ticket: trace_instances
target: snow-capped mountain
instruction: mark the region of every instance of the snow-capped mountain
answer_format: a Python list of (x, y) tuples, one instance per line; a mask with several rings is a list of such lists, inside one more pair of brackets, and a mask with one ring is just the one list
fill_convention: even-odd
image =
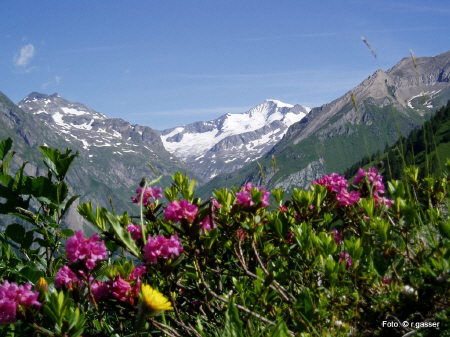
[[(150, 163), (159, 175), (164, 175), (161, 183), (170, 181), (169, 175), (179, 171), (185, 172), (187, 168), (186, 164), (164, 149), (159, 133), (147, 126), (133, 125), (121, 119), (108, 117), (82, 104), (69, 101), (57, 94), (47, 95), (34, 92), (19, 102), (17, 110), (21, 120), (30, 119), (26, 128), (20, 128), (14, 133), (23, 139), (28, 146), (35, 147), (39, 145), (46, 145), (63, 150), (67, 147), (79, 151), (79, 157), (75, 162), (72, 173), (68, 178), (84, 197), (93, 199), (106, 207), (109, 203), (109, 197), (113, 198), (115, 205), (123, 209), (130, 208), (130, 198), (143, 176), (154, 178), (152, 171), (146, 163)], [(17, 128), (12, 122), (11, 129)], [(101, 194), (99, 190), (109, 191)]]
[(55, 132), (63, 136), (67, 141), (81, 145), (84, 149), (89, 151), (101, 147), (114, 147), (113, 154), (122, 155), (125, 153), (141, 153), (143, 148), (152, 153), (154, 152), (154, 147), (161, 149), (162, 145), (158, 138), (157, 133), (148, 127), (136, 125), (131, 125), (124, 120), (115, 118), (109, 119), (105, 115), (95, 111), (81, 103), (77, 103), (66, 100), (56, 93), (52, 95), (47, 95), (33, 92), (17, 104), (22, 110), (35, 115), (55, 130)]
[(186, 161), (191, 170), (208, 181), (220, 173), (232, 172), (249, 162), (259, 158), (272, 148), (285, 134), (289, 126), (301, 120), (311, 109), (298, 105), (291, 105), (275, 100), (267, 100), (261, 104), (242, 114), (226, 114), (215, 120), (204, 122), (199, 122), (161, 131), (161, 139), (166, 149), (174, 155)]

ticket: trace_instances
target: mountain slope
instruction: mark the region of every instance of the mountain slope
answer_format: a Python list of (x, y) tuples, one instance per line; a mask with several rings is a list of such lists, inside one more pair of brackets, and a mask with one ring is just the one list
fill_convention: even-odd
[[(165, 150), (158, 133), (148, 127), (132, 125), (120, 119), (111, 119), (81, 104), (68, 101), (56, 94), (50, 96), (32, 92), (16, 106), (4, 95), (0, 94), (0, 139), (12, 137), (14, 142), (13, 148), (16, 152), (16, 161), (10, 169), (14, 171), (22, 160), (37, 164), (28, 164), (25, 169), (28, 175), (37, 176), (46, 173), (38, 146), (45, 145), (63, 150), (68, 147), (80, 152), (67, 178), (73, 194), (82, 194), (81, 202), (90, 200), (104, 207), (109, 206), (109, 199), (113, 201), (117, 209), (123, 210), (132, 208), (130, 199), (143, 176), (155, 177), (146, 162), (151, 163), (159, 175), (165, 175), (160, 184), (166, 183), (171, 179), (167, 176), (177, 171), (186, 171), (186, 165)], [(76, 212), (72, 212), (67, 222), (74, 228), (79, 228), (81, 222)], [(76, 204), (71, 208), (76, 209)]]
[(226, 114), (215, 120), (204, 122), (198, 122), (162, 131), (161, 135), (165, 148), (176, 156), (185, 160), (191, 170), (206, 181), (221, 173), (231, 172), (241, 167), (246, 163), (259, 158), (272, 148), (285, 134), (289, 126), (303, 118), (310, 109), (298, 105), (294, 106), (274, 100), (267, 100), (261, 104), (242, 114)]
[[(265, 182), (269, 188), (282, 188), (286, 190), (295, 187), (307, 188), (313, 180), (325, 173), (343, 171), (349, 166), (364, 156), (384, 148), (386, 143), (391, 144), (397, 140), (399, 134), (406, 135), (424, 122), (428, 115), (450, 98), (450, 51), (437, 56), (416, 58), (417, 69), (411, 57), (404, 59), (386, 72), (379, 70), (356, 87), (341, 97), (330, 103), (314, 109), (304, 118), (290, 127), (282, 140), (273, 147), (260, 161), (264, 171)], [(257, 184), (264, 184), (257, 166), (253, 163), (231, 174), (217, 177), (201, 188), (201, 193), (205, 194), (220, 186), (240, 185), (248, 181), (252, 181)], [(276, 157), (277, 171), (275, 174), (272, 167), (272, 156)]]

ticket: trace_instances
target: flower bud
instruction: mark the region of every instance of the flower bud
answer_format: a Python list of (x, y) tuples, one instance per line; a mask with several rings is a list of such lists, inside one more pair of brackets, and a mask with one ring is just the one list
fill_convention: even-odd
[(49, 293), (48, 292), (48, 284), (44, 277), (40, 277), (35, 286), (37, 291), (41, 294)]

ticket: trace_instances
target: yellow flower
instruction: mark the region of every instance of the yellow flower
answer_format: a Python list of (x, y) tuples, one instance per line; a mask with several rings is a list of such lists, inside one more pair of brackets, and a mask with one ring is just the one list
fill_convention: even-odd
[(150, 286), (151, 285), (143, 284), (141, 286), (141, 291), (142, 295), (140, 299), (138, 307), (137, 324), (137, 328), (138, 332), (141, 331), (145, 324), (147, 317), (152, 317), (157, 315), (163, 311), (172, 309), (172, 305), (168, 299), (158, 291)]
[(142, 301), (147, 310), (156, 311), (171, 310), (172, 306), (169, 300), (165, 297), (158, 291), (150, 286), (146, 284), (142, 284), (141, 288), (142, 296)]
[(41, 276), (37, 282), (36, 282), (35, 286), (39, 293), (47, 293), (48, 291), (48, 284), (46, 280), (42, 277)]

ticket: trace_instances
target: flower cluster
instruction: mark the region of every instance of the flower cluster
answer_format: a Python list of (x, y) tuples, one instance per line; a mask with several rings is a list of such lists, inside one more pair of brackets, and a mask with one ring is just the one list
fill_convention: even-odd
[(175, 223), (179, 222), (183, 219), (186, 219), (189, 223), (193, 222), (196, 216), (198, 211), (198, 206), (194, 205), (183, 199), (183, 200), (179, 201), (175, 200), (170, 203), (164, 211), (164, 217), (165, 215), (164, 221), (166, 222), (171, 220)]
[(355, 181), (354, 179), (355, 184), (359, 184), (363, 183), (367, 181), (369, 185), (370, 190), (372, 191), (372, 195), (375, 201), (375, 207), (381, 204), (385, 204), (391, 208), (392, 200), (386, 198), (380, 195), (385, 193), (385, 185), (383, 184), (382, 177), (378, 172), (378, 171), (374, 166), (366, 171), (360, 168), (355, 176)]
[(340, 232), (336, 229), (333, 229), (332, 231), (334, 234), (334, 240), (336, 244), (341, 245), (342, 245), (343, 241), (343, 237), (342, 233), (338, 233)]
[(211, 198), (212, 203), (211, 210), (213, 213), (212, 225), (211, 226), (211, 222), (209, 214), (203, 221), (199, 223), (202, 227), (202, 235), (206, 235), (206, 232), (210, 230), (212, 229), (210, 228), (215, 228), (217, 227), (214, 220), (216, 219), (216, 217), (214, 213), (215, 209), (219, 209), (221, 208), (221, 204), (219, 204), (215, 198)]
[[(236, 204), (240, 205), (246, 208), (250, 207), (255, 205), (255, 201), (252, 198), (252, 189), (257, 188), (253, 186), (251, 182), (249, 182), (241, 187), (241, 188), (236, 194)], [(267, 207), (269, 204), (269, 197), (270, 193), (260, 186), (261, 187), (257, 187), (258, 191), (262, 191), (261, 203), (261, 207)]]
[(329, 175), (323, 175), (322, 178), (317, 180), (313, 182), (313, 185), (321, 185), (327, 187), (328, 192), (334, 192), (337, 202), (337, 206), (346, 206), (353, 205), (360, 200), (360, 191), (347, 191), (348, 183), (344, 176), (341, 176), (335, 173), (333, 173)]
[(97, 260), (103, 260), (106, 256), (106, 248), (103, 240), (99, 242), (100, 236), (97, 234), (92, 235), (89, 239), (85, 239), (82, 231), (77, 231), (74, 236), (69, 238), (66, 243), (66, 257), (69, 261), (69, 265), (78, 261), (84, 261), (86, 268), (89, 270), (93, 269)]
[(342, 262), (346, 262), (347, 267), (352, 265), (352, 259), (351, 259), (349, 254), (347, 253), (341, 252), (339, 255), (341, 264)]
[(132, 202), (137, 204), (140, 205), (141, 198), (142, 196), (142, 202), (143, 206), (146, 206), (150, 204), (150, 198), (151, 198), (156, 201), (157, 199), (162, 197), (162, 188), (147, 186), (143, 193), (143, 189), (144, 188), (140, 187), (136, 190), (137, 196), (135, 197), (131, 197)]
[(120, 301), (134, 305), (138, 297), (141, 284), (141, 278), (146, 272), (146, 268), (144, 265), (139, 267), (135, 267), (128, 277), (125, 278), (120, 274), (115, 278), (104, 282), (98, 281), (92, 284), (92, 291), (96, 302), (100, 302), (112, 297)]
[(169, 238), (165, 238), (164, 236), (148, 237), (147, 244), (143, 247), (144, 253), (144, 257), (147, 261), (147, 265), (151, 263), (157, 264), (157, 260), (160, 256), (165, 259), (169, 258), (174, 258), (174, 256), (179, 256), (183, 250), (181, 242), (178, 238), (177, 233)]
[(54, 279), (54, 283), (56, 288), (66, 288), (72, 290), (75, 285), (76, 287), (76, 285), (80, 286), (82, 281), (78, 278), (76, 274), (67, 266), (64, 266), (58, 270)]
[(14, 323), (16, 320), (16, 316), (17, 312), (29, 307), (33, 305), (35, 306), (39, 306), (42, 304), (37, 300), (40, 293), (31, 290), (31, 286), (30, 282), (25, 285), (19, 285), (15, 282), (9, 283), (6, 279), (0, 287), (0, 325), (4, 325), (10, 323)]
[(127, 230), (130, 234), (131, 233), (132, 238), (136, 241), (141, 241), (143, 237), (142, 232), (142, 227), (133, 223), (129, 222), (131, 223), (127, 226)]

